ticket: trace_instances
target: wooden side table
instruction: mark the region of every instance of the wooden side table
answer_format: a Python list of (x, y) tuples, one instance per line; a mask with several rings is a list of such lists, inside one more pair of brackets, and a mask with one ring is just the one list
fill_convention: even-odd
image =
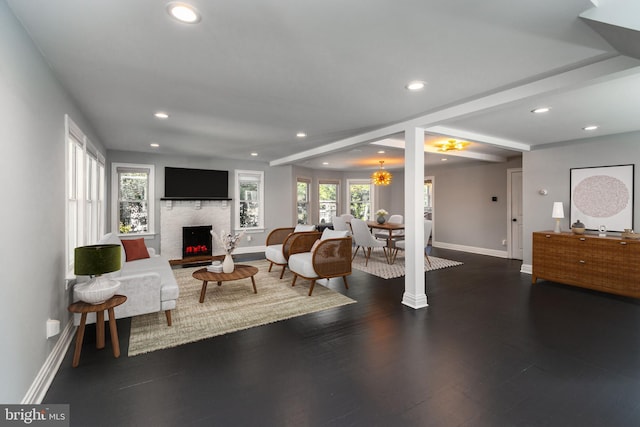
[(108, 311), (109, 317), (109, 325), (114, 357), (119, 358), (120, 352), (116, 322), (114, 312), (114, 307), (121, 305), (128, 299), (123, 295), (115, 295), (103, 303), (99, 304), (92, 304), (81, 301), (75, 302), (68, 307), (68, 310), (73, 313), (81, 313), (81, 321), (77, 331), (75, 348), (72, 365), (74, 368), (78, 366), (80, 357), (86, 322), (87, 313), (96, 312), (96, 349), (103, 349), (105, 345), (104, 311)]
[(198, 280), (202, 280), (203, 282), (201, 290), (199, 302), (203, 303), (205, 298), (208, 281), (216, 281), (218, 286), (221, 286), (223, 281), (229, 281), (238, 280), (246, 278), (251, 278), (254, 293), (257, 293), (257, 290), (254, 276), (258, 273), (258, 268), (248, 265), (236, 264), (233, 273), (218, 273), (210, 272), (205, 268), (199, 269), (192, 273), (192, 277)]

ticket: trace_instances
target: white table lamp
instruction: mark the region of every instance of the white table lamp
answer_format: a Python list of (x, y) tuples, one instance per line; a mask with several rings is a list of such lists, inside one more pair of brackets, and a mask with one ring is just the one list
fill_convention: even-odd
[(564, 214), (563, 203), (561, 202), (554, 202), (553, 207), (552, 214), (552, 218), (556, 219), (556, 223), (554, 231), (555, 233), (559, 233), (561, 232), (560, 225), (560, 219), (564, 218)]

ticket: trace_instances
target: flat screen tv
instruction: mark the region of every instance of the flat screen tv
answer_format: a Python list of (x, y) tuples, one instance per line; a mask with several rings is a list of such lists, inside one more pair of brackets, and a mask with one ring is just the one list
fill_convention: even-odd
[(165, 198), (186, 199), (228, 199), (228, 171), (200, 169), (165, 167)]

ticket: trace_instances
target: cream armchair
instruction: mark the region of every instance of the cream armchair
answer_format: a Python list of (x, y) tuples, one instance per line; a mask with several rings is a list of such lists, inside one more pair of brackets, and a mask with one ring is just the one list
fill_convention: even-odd
[(301, 233), (293, 238), (289, 250), (288, 267), (294, 275), (291, 286), (295, 286), (298, 277), (311, 281), (308, 295), (311, 296), (317, 279), (328, 279), (336, 277), (342, 277), (346, 289), (348, 289), (347, 276), (351, 274), (351, 262), (352, 240), (348, 231), (338, 231), (325, 229), (320, 239), (314, 238), (308, 233)]
[(282, 279), (287, 265), (289, 253), (289, 248), (293, 237), (298, 233), (313, 233), (314, 237), (314, 240), (320, 237), (320, 233), (315, 231), (315, 225), (302, 225), (300, 224), (295, 227), (291, 227), (277, 228), (271, 231), (268, 236), (266, 242), (265, 257), (270, 263), (268, 271), (271, 272), (273, 265), (282, 266), (282, 270), (279, 278)]

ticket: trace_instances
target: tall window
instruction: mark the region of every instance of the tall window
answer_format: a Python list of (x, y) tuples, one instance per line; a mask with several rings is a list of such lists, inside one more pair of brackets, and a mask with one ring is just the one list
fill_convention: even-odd
[(118, 234), (154, 234), (154, 228), (154, 165), (118, 163), (112, 163), (112, 187), (113, 201), (112, 206), (113, 230), (118, 230)]
[(318, 188), (318, 196), (319, 222), (322, 224), (331, 222), (333, 216), (337, 215), (338, 209), (339, 181), (328, 181), (320, 180)]
[(74, 251), (75, 247), (96, 243), (105, 230), (105, 219), (106, 215), (104, 201), (105, 175), (105, 162), (104, 158), (91, 143), (82, 131), (69, 117), (65, 115), (66, 139), (65, 149), (66, 153), (66, 268), (69, 276), (73, 275), (74, 265)]
[(236, 223), (236, 229), (251, 230), (260, 230), (264, 229), (264, 171), (235, 170), (235, 189)]
[(373, 196), (372, 186), (369, 180), (350, 180), (348, 183), (348, 195), (350, 214), (357, 218), (366, 220), (372, 218)]
[(310, 218), (310, 192), (311, 180), (304, 178), (297, 178), (297, 224), (309, 224)]

